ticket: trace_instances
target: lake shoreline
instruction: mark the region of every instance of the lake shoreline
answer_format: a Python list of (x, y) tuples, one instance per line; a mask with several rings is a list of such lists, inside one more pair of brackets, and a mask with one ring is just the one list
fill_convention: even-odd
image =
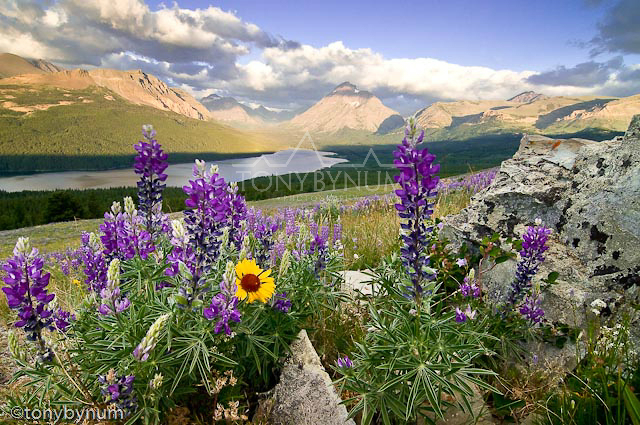
[[(275, 176), (299, 172), (303, 173), (312, 172), (327, 168), (348, 160), (337, 157), (335, 153), (331, 152), (302, 149), (287, 149), (271, 153), (247, 155), (217, 160), (206, 160), (207, 164), (219, 165), (220, 173), (227, 181), (238, 182), (258, 177)], [(32, 173), (25, 173), (9, 176), (0, 176), (0, 191), (12, 193), (26, 191), (44, 191), (119, 188), (135, 187), (138, 177), (133, 171), (132, 167), (122, 168), (91, 170), (73, 170), (54, 172)], [(167, 170), (168, 177), (167, 182), (167, 187), (181, 187), (187, 183), (192, 174), (193, 161), (170, 164)]]

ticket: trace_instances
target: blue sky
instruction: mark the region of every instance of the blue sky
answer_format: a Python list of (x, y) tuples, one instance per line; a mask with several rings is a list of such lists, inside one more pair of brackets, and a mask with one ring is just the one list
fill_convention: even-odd
[(640, 0), (440, 1), (272, 1), (224, 0), (215, 2), (184, 0), (174, 2), (151, 0), (6, 0), (0, 3), (0, 51), (40, 57), (68, 67), (103, 67), (145, 70), (200, 97), (214, 93), (233, 96), (245, 102), (292, 109), (308, 106), (345, 79), (377, 94), (387, 104), (405, 114), (438, 100), (473, 99), (502, 99), (530, 89), (552, 95), (597, 95), (624, 96), (640, 93)]
[[(470, 1), (459, 0), (435, 1), (341, 1), (337, 0), (309, 1), (275, 0), (260, 2), (254, 0), (188, 1), (179, 1), (180, 7), (203, 8), (213, 5), (230, 11), (272, 33), (318, 47), (340, 40), (349, 48), (370, 48), (389, 58), (406, 58), (431, 57), (462, 65), (480, 65), (499, 69), (506, 68), (514, 70), (543, 70), (561, 65), (574, 65), (589, 59), (589, 50), (575, 45), (574, 41), (588, 42), (595, 34), (597, 23), (612, 2), (588, 3), (583, 0), (540, 0), (536, 1), (500, 0)], [(168, 2), (150, 1), (150, 5), (155, 8)]]

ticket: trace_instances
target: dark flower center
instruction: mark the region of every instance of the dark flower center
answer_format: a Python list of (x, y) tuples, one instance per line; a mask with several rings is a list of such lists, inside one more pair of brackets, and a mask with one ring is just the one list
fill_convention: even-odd
[(247, 292), (255, 292), (259, 290), (261, 283), (259, 277), (254, 274), (247, 274), (242, 277), (241, 282), (241, 287)]

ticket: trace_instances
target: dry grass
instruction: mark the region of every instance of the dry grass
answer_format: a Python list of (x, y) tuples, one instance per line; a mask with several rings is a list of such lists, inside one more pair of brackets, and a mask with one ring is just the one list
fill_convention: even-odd
[[(399, 237), (400, 221), (392, 204), (384, 204), (380, 203), (369, 209), (353, 212), (347, 212), (341, 215), (343, 227), (343, 243), (345, 247), (345, 265), (348, 270), (364, 269), (377, 266), (382, 258), (399, 249), (400, 245)], [(461, 190), (437, 198), (434, 210), (434, 217), (439, 218), (459, 212), (469, 204), (471, 196), (469, 192)]]

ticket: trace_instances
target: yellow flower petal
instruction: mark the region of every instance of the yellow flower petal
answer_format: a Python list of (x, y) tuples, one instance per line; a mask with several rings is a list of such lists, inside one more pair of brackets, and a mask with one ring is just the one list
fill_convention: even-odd
[[(257, 300), (265, 304), (273, 295), (275, 288), (274, 278), (270, 277), (271, 273), (271, 269), (263, 270), (256, 264), (255, 260), (244, 259), (236, 265), (235, 271), (237, 276), (236, 283), (237, 288), (236, 293), (236, 297), (239, 299), (246, 299), (249, 304)], [(250, 274), (256, 276), (260, 282), (258, 289), (254, 291), (248, 291), (242, 287), (242, 281), (243, 277)]]

